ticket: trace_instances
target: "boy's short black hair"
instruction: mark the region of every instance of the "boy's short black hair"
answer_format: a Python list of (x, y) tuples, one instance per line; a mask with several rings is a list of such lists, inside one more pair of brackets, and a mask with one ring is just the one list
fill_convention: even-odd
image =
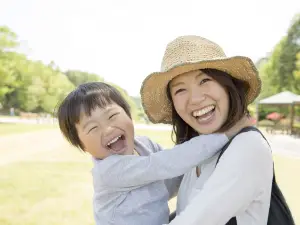
[(91, 82), (89, 83), (81, 84), (66, 97), (61, 103), (58, 108), (57, 113), (58, 120), (60, 129), (64, 136), (72, 145), (81, 149), (84, 151), (84, 147), (79, 138), (78, 133), (76, 129), (75, 124), (79, 123), (81, 113), (84, 112), (88, 116), (90, 116), (92, 111), (98, 107), (103, 108), (110, 104), (115, 103), (124, 109), (127, 115), (131, 118), (130, 107), (120, 92), (114, 87), (106, 83), (102, 82)]

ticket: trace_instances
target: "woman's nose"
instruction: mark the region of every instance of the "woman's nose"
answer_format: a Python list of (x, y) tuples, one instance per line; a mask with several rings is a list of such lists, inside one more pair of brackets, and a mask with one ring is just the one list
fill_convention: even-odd
[(205, 99), (205, 96), (201, 91), (197, 90), (192, 90), (190, 91), (189, 102), (190, 104), (195, 105), (202, 103)]

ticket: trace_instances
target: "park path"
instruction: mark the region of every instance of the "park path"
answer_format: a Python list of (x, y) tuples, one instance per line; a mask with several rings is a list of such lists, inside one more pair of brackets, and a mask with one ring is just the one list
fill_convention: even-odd
[[(31, 155), (42, 152), (46, 152), (55, 149), (61, 148), (62, 146), (66, 146), (66, 143), (58, 129), (49, 129), (51, 130), (36, 131), (27, 133), (19, 134), (14, 134), (0, 137), (0, 166), (8, 164), (12, 162), (21, 161), (27, 158), (30, 158)], [(290, 157), (296, 158), (300, 158), (300, 139), (293, 138), (287, 135), (271, 135), (264, 133), (271, 144), (273, 153)], [(135, 129), (170, 130), (170, 127), (166, 126), (140, 125), (139, 124), (135, 125)]]
[(13, 162), (22, 160), (29, 157), (31, 155), (39, 152), (43, 152), (51, 150), (62, 146), (65, 142), (59, 130), (55, 129), (48, 129), (50, 130), (37, 131), (20, 134), (15, 134), (3, 136), (0, 136), (0, 166)]
[[(13, 162), (22, 161), (37, 153), (45, 152), (64, 147), (68, 144), (58, 129), (48, 129), (46, 130), (34, 131), (32, 132), (0, 136), (0, 166), (6, 165)], [(137, 129), (166, 130), (171, 129), (167, 126), (152, 126), (140, 124), (135, 125), (136, 130)]]
[(265, 136), (268, 140), (272, 148), (273, 153), (286, 156), (300, 159), (300, 137), (296, 138), (289, 135), (285, 135), (279, 134), (272, 135), (270, 134), (264, 133)]

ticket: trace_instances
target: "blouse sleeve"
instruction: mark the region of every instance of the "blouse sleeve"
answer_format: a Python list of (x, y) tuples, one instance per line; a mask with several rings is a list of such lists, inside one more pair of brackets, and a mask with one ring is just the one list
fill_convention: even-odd
[(273, 173), (273, 163), (271, 151), (266, 141), (257, 132), (248, 132), (239, 135), (233, 140), (228, 148), (222, 156), (214, 171), (210, 177), (199, 192), (185, 209), (173, 220), (168, 225), (224, 225), (241, 210), (245, 210), (254, 199), (261, 193), (266, 191), (271, 192)]

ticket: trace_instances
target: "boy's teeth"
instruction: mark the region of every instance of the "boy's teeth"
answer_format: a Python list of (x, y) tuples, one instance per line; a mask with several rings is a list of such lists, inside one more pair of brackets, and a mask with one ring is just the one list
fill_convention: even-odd
[(116, 142), (120, 137), (121, 139), (121, 135), (119, 136), (118, 136), (111, 140), (107, 145), (109, 147), (112, 143)]
[(193, 116), (196, 117), (201, 116), (209, 112), (214, 109), (215, 106), (211, 105), (211, 106), (206, 107), (200, 110), (196, 111), (193, 112)]

